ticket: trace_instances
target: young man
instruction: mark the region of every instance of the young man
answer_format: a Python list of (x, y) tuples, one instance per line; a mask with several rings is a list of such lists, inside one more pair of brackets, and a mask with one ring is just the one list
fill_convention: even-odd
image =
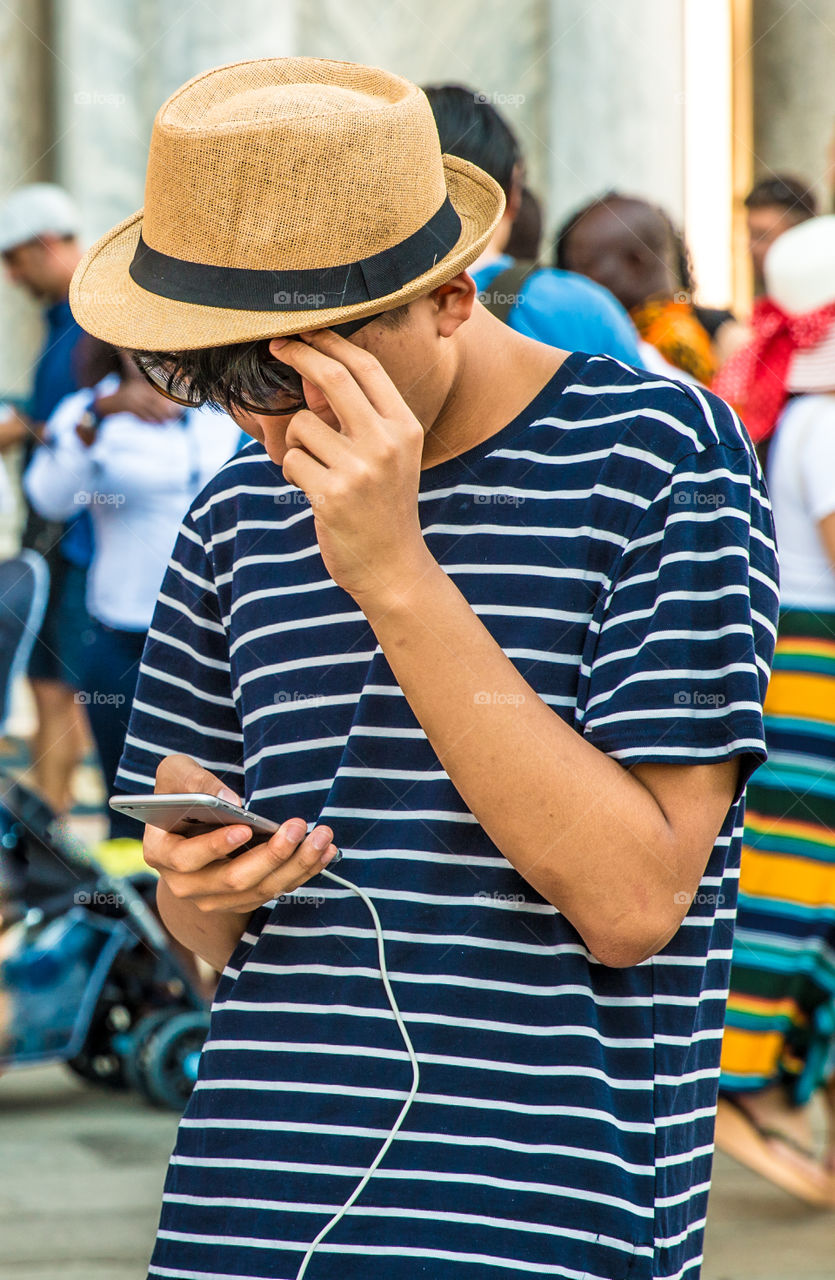
[[(518, 335), (479, 306), (467, 267), (485, 249), (502, 214), (501, 190), (475, 166), (441, 152), (426, 96), (396, 75), (349, 64), (290, 58), (223, 67), (189, 82), (158, 113), (151, 145), (145, 207), (91, 249), (73, 281), (73, 306), (88, 328), (139, 350), (145, 371), (173, 394), (227, 404), (255, 438), (198, 497), (183, 525), (150, 632), (119, 781), (132, 789), (234, 792), (282, 827), (270, 841), (227, 860), (248, 834), (238, 827), (187, 840), (147, 829), (146, 860), (160, 872), (159, 905), (172, 932), (223, 971), (198, 1078), (171, 1161), (151, 1276), (465, 1280), (520, 1275), (642, 1280), (697, 1273), (706, 1203), (744, 784), (764, 755), (761, 709), (775, 640), (776, 568), (770, 509), (748, 437), (722, 402), (602, 357), (571, 356)], [(337, 850), (343, 854), (337, 882), (320, 874)], [(369, 904), (383, 925), (381, 952)]]

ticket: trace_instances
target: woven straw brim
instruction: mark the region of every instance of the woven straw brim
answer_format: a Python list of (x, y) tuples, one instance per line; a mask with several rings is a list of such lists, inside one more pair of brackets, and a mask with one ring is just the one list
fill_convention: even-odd
[(459, 158), (445, 155), (443, 161), (449, 196), (461, 220), (461, 234), (455, 246), (428, 271), (397, 292), (360, 304), (318, 311), (245, 311), (173, 301), (146, 291), (134, 282), (128, 270), (134, 255), (142, 225), (141, 209), (109, 232), (88, 250), (73, 275), (69, 298), (74, 317), (85, 331), (114, 345), (144, 351), (173, 351), (206, 348), (268, 337), (288, 335), (319, 328), (387, 310), (414, 300), (449, 280), (473, 263), (486, 247), (504, 210), (504, 196), (498, 185), (479, 168)]

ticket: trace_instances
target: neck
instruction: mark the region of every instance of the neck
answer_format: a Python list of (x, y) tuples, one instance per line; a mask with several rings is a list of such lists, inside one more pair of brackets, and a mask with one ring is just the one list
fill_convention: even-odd
[(439, 412), (426, 432), (422, 468), (426, 469), (457, 456), (494, 435), (522, 411), (559, 368), (568, 353), (532, 340), (512, 330), (477, 304), (469, 320), (459, 330), (460, 343), (456, 374)]

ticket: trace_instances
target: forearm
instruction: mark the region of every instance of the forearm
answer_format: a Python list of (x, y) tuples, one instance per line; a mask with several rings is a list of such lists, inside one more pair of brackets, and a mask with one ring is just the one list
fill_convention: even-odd
[(401, 595), (381, 601), (360, 600), (399, 684), (447, 773), (483, 829), (522, 876), (572, 922), (595, 955), (612, 954), (611, 938), (640, 920), (650, 954), (654, 943), (669, 937), (670, 902), (686, 880), (668, 820), (650, 791), (616, 761), (588, 743), (539, 698), (502, 651), (451, 580), (435, 565)]
[(188, 900), (176, 898), (161, 877), (157, 887), (157, 906), (161, 917), (167, 929), (181, 943), (219, 971), (223, 970), (239, 941), (253, 913), (239, 913), (228, 911), (204, 911)]
[(11, 409), (0, 421), (0, 452), (12, 447), (22, 441), (30, 433), (39, 437), (41, 428), (35, 428), (34, 424), (30, 424), (26, 418), (15, 410)]

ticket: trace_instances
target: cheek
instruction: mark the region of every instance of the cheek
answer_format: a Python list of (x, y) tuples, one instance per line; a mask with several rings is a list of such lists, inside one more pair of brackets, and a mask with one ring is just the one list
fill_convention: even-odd
[(264, 442), (264, 433), (262, 425), (263, 420), (253, 415), (245, 413), (241, 410), (236, 410), (230, 415), (237, 426), (248, 435), (262, 443)]

